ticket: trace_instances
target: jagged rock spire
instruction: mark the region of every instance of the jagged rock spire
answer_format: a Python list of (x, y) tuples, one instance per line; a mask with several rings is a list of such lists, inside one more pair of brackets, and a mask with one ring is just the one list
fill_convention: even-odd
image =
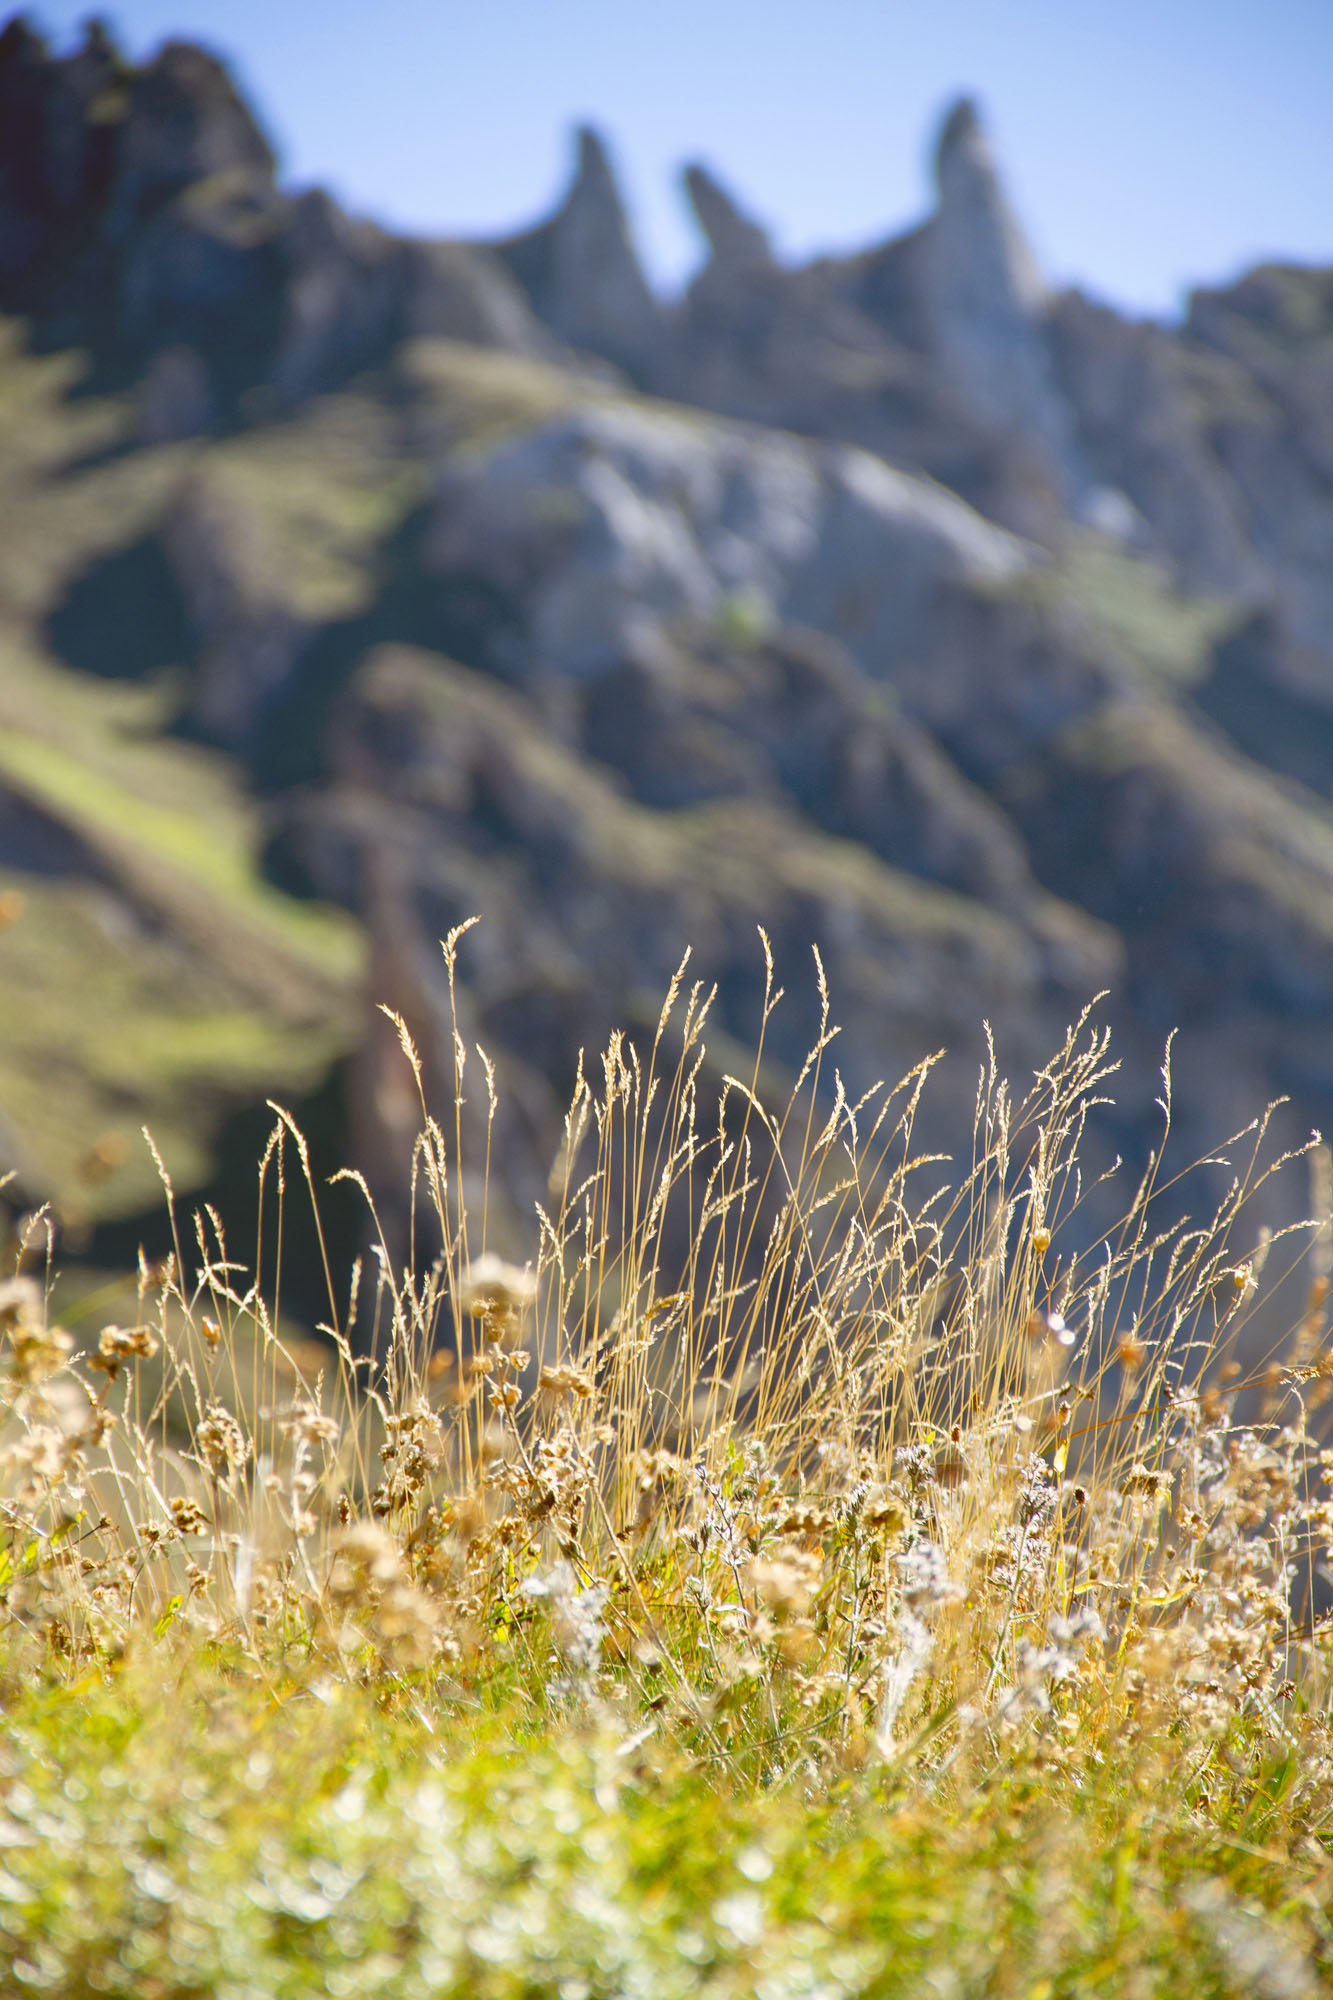
[(943, 123), (935, 152), (935, 174), (938, 193), (937, 234), (948, 237), (950, 251), (968, 255), (973, 286), (1027, 314), (1040, 311), (1047, 291), (1035, 257), (1005, 195), (988, 136), (975, 101), (965, 97), (953, 104)]
[(647, 283), (633, 243), (628, 218), (604, 142), (595, 130), (583, 126), (577, 133), (578, 156), (576, 174), (562, 205), (546, 224), (495, 246), (527, 292), (537, 314), (560, 339), (608, 358), (640, 379), (651, 371), (661, 335), (663, 314)]
[(691, 163), (683, 170), (682, 181), (693, 212), (708, 242), (713, 265), (735, 272), (772, 269), (774, 260), (767, 232), (743, 212), (728, 193), (703, 164)]
[(976, 103), (964, 97), (945, 117), (936, 149), (937, 210), (923, 234), (922, 274), (926, 319), (937, 361), (962, 404), (988, 428), (999, 435), (1024, 435), (1039, 444), (1067, 489), (1076, 483), (1068, 415), (1054, 386), (1044, 331), (1046, 292), (1035, 258), (1005, 195)]

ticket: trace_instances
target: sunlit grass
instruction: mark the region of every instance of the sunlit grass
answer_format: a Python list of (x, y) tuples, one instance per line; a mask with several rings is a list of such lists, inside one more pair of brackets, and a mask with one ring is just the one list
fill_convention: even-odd
[[(1095, 1229), (1080, 1163), (1087, 1116), (1115, 1084), (1107, 1038), (1088, 1017), (1022, 1093), (983, 1072), (970, 1161), (921, 1160), (912, 1135), (931, 1065), (854, 1105), (842, 1094), (829, 1019), (787, 1104), (759, 1097), (772, 986), (750, 1065), (720, 1086), (705, 1059), (710, 995), (680, 978), (642, 1046), (617, 1037), (581, 1078), (524, 1263), (488, 1248), (486, 1212), (460, 1206), (460, 1148), (487, 1144), (490, 1064), (459, 1041), (455, 1102), (423, 1107), (410, 1247), (377, 1233), (346, 1297), (331, 1280), (323, 1348), (290, 1349), (221, 1217), (177, 1215), (176, 1255), (140, 1273), (135, 1320), (66, 1335), (46, 1311), (40, 1222), (0, 1298), (8, 1356), (3, 1434), (6, 1753), (0, 1765), (0, 1960), (17, 1987), (62, 1992), (444, 1995), (1315, 1993), (1330, 1971), (1328, 1651), (1319, 1580), (1333, 1524), (1316, 1426), (1331, 1377), (1328, 1155), (1271, 1159), (1263, 1119), (1236, 1140), (1212, 1211), (1191, 1222), (1152, 1164), (1109, 1233)], [(289, 1204), (314, 1200), (299, 1132), (281, 1117), (262, 1166), (266, 1271)], [(1246, 1207), (1273, 1172), (1310, 1175), (1312, 1223), (1275, 1238), (1249, 1228)], [(1305, 1301), (1284, 1354), (1258, 1351), (1276, 1289)]]

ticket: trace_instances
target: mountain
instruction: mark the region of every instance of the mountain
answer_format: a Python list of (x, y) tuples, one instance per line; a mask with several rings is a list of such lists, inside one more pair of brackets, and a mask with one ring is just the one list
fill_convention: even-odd
[(1125, 1064), (1120, 1110), (1101, 1114), (1098, 1157), (1145, 1156), (1165, 1037), (1178, 1028), (1174, 1114), (1180, 1156), (1202, 1152), (1282, 1094), (1285, 1139), (1333, 1116), (1333, 272), (1266, 265), (1162, 326), (1046, 285), (1008, 200), (976, 106), (962, 101), (942, 121), (934, 209), (916, 229), (859, 253), (790, 268), (704, 165), (683, 176), (709, 255), (683, 300), (662, 302), (645, 280), (605, 143), (584, 130), (568, 196), (539, 226), (490, 244), (402, 239), (278, 181), (271, 147), (218, 59), (183, 42), (134, 67), (97, 25), (63, 58), (19, 18), (0, 32), (0, 913), (0, 1143), (18, 1200), (48, 1198), (98, 1246), (144, 1229), (155, 1195), (136, 1127), (150, 1122), (181, 1191), (216, 1190), (249, 1106), (272, 1093), (314, 1105), (332, 1160), (351, 1156), (399, 1214), (417, 1113), (382, 1000), (409, 1022), (439, 1102), (454, 1048), (440, 937), (481, 912), (460, 959), (460, 1026), (501, 1072), (494, 1228), (524, 1252), (580, 1051), (651, 1024), (684, 947), (717, 993), (718, 1047), (753, 1043), (763, 996), (762, 923), (789, 994), (767, 1042), (776, 1068), (797, 1069), (819, 1021), (811, 944), (826, 965), (849, 1093), (950, 1046), (922, 1138), (966, 1148), (983, 1018), (1020, 1076), (1051, 1052), (1069, 1019), (1101, 988)]

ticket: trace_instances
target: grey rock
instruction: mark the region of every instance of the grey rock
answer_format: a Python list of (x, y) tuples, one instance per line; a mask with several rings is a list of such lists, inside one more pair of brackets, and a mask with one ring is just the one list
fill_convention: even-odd
[(824, 629), (842, 638), (869, 672), (883, 675), (919, 635), (934, 592), (948, 580), (996, 581), (1020, 574), (1028, 560), (1021, 545), (940, 488), (892, 469), (866, 453), (662, 413), (612, 406), (582, 408), (441, 477), (423, 558), (443, 577), (480, 579), (520, 606), (521, 635), (495, 663), (509, 673), (590, 675), (653, 646), (672, 622), (724, 620), (737, 601), (768, 607), (775, 618)]
[(682, 183), (695, 216), (709, 246), (710, 260), (703, 279), (738, 280), (771, 269), (775, 262), (766, 230), (744, 214), (705, 166), (693, 162), (682, 171)]
[(295, 202), (283, 245), (291, 275), (285, 289), (283, 320), (273, 371), (274, 384), (283, 401), (298, 402), (354, 372), (387, 348), (398, 329), (404, 286), (404, 249), (400, 242), (373, 224), (349, 216), (322, 190), (312, 190)]
[(408, 246), (403, 315), (403, 330), (409, 338), (445, 338), (517, 353), (549, 354), (552, 346), (520, 290), (498, 257), (479, 246), (446, 241), (424, 241)]
[(138, 434), (146, 445), (168, 444), (210, 432), (217, 416), (207, 365), (198, 351), (183, 344), (161, 349), (148, 367), (138, 394)]
[(125, 341), (151, 353), (164, 346), (183, 344), (224, 356), (232, 367), (243, 358), (258, 367), (270, 356), (287, 269), (282, 240), (289, 221), (288, 205), (266, 178), (242, 167), (195, 182), (159, 208), (151, 220), (133, 235), (119, 264), (117, 328)]
[(1082, 483), (1066, 409), (1055, 387), (1045, 337), (1046, 290), (1033, 255), (1004, 194), (987, 137), (974, 104), (965, 98), (955, 105), (944, 122), (936, 153), (938, 207), (921, 241), (920, 268), (924, 312), (933, 355), (950, 384), (982, 425), (1000, 437), (1022, 437), (1047, 459), (1067, 501)]
[(176, 497), (162, 531), (164, 547), (198, 638), (199, 658), (191, 700), (191, 721), (203, 734), (231, 749), (246, 748), (265, 705), (285, 684), (311, 630), (309, 624), (250, 580), (263, 573), (262, 528), (204, 475), (193, 478)]
[(1200, 291), (1192, 299), (1185, 329), (1193, 352), (1211, 364), (1199, 399), (1212, 453), (1236, 492), (1248, 541), (1268, 574), (1277, 642), (1268, 653), (1272, 670), (1286, 690), (1333, 710), (1333, 277), (1327, 272), (1271, 264), (1260, 268), (1224, 291)]
[[(515, 1087), (494, 1142), (516, 1214), (541, 1193), (560, 1140), (560, 1116), (579, 1050), (626, 1021), (650, 1027), (661, 993), (689, 943), (698, 975), (718, 982), (717, 1028), (728, 1035), (748, 1033), (762, 996), (762, 962), (751, 927), (760, 904), (779, 960), (796, 971), (815, 940), (839, 1000), (839, 1062), (848, 1077), (894, 1076), (944, 1039), (969, 1052), (943, 1083), (939, 1130), (967, 1119), (980, 1043), (967, 996), (983, 988), (1002, 1044), (1016, 1055), (1038, 1048), (1069, 993), (1115, 968), (1115, 940), (1067, 912), (1062, 923), (1043, 910), (1012, 916), (923, 884), (806, 824), (770, 800), (735, 798), (668, 814), (626, 800), (612, 779), (555, 742), (519, 695), (429, 655), (390, 648), (369, 658), (344, 700), (333, 734), (331, 787), (298, 803), (293, 827), (317, 887), (338, 894), (351, 874), (394, 910), (378, 921), (377, 975), (402, 996), (433, 1095), (450, 1089), (453, 1038), (433, 940), (480, 906), (488, 917), (466, 957), (467, 1036), (506, 1053), (506, 1083)], [(384, 1163), (386, 1199), (400, 1203), (411, 1120), (396, 1114), (391, 1068), (377, 1062), (359, 1101), (370, 1129), (364, 1157)], [(770, 1057), (796, 1070), (818, 1019), (812, 977), (771, 1025)], [(1055, 937), (1063, 941), (1069, 983), (1058, 985), (1053, 969)]]
[(1051, 302), (1049, 335), (1058, 383), (1075, 417), (1080, 448), (1099, 481), (1123, 492), (1144, 520), (1153, 544), (1168, 554), (1180, 578), (1190, 587), (1245, 596), (1261, 587), (1260, 571), (1245, 534), (1240, 497), (1231, 478), (1215, 458), (1197, 414), (1197, 398), (1177, 347), (1164, 330), (1148, 322), (1132, 322), (1072, 291)]
[(125, 82), (125, 106), (115, 134), (114, 170), (109, 196), (107, 228), (116, 235), (164, 201), (217, 174), (238, 172), (271, 181), (276, 163), (271, 147), (221, 61), (193, 43), (168, 41), (145, 68), (128, 72)]
[(601, 356), (640, 380), (654, 373), (663, 330), (663, 314), (646, 281), (632, 241), (628, 220), (604, 142), (586, 126), (579, 131), (577, 171), (566, 197), (552, 219), (532, 230), (492, 245), (528, 297), (533, 309), (559, 340)]

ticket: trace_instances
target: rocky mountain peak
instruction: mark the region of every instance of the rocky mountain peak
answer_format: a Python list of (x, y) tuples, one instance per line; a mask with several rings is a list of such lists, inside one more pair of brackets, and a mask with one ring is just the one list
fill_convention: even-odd
[(775, 262), (767, 232), (747, 215), (702, 163), (691, 163), (682, 171), (682, 183), (693, 213), (708, 243), (712, 264), (736, 273), (771, 269)]
[(639, 380), (651, 371), (661, 337), (663, 314), (646, 281), (633, 241), (628, 218), (605, 142), (593, 128), (584, 125), (577, 133), (577, 164), (574, 178), (560, 207), (546, 223), (494, 247), (526, 291), (537, 314), (559, 338), (611, 361)]
[(923, 292), (932, 345), (949, 385), (974, 418), (999, 438), (1020, 437), (1042, 460), (1061, 500), (1068, 503), (1081, 485), (1068, 414), (1053, 383), (1044, 327), (1046, 289), (1033, 253), (1005, 195), (978, 108), (973, 100), (963, 97), (945, 116), (935, 154), (938, 203), (923, 240)]
[(120, 145), (121, 201), (138, 209), (174, 195), (193, 183), (223, 172), (240, 170), (270, 181), (275, 171), (274, 152), (221, 60), (193, 43), (168, 41), (149, 64), (132, 76)]
[(957, 237), (959, 249), (965, 241), (978, 260), (978, 278), (1005, 292), (1016, 308), (1035, 315), (1045, 305), (1046, 289), (1036, 259), (1006, 197), (990, 141), (976, 100), (963, 96), (945, 115), (935, 149), (935, 173), (938, 196), (937, 233)]

